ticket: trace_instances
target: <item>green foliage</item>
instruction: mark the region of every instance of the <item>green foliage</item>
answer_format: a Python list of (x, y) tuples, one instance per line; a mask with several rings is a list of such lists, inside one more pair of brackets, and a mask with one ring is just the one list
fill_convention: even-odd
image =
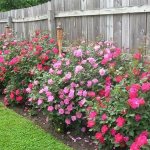
[(49, 0), (0, 0), (0, 11), (9, 11), (9, 10), (22, 8), (29, 7), (44, 3), (48, 1)]

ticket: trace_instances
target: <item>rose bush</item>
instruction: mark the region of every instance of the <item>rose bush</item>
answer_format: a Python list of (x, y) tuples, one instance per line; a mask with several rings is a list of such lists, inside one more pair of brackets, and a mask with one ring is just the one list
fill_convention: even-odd
[(40, 70), (48, 70), (49, 67), (48, 64), (51, 63), (51, 58), (52, 58), (59, 53), (56, 47), (56, 43), (55, 43), (54, 39), (50, 38), (48, 34), (40, 34), (36, 33), (36, 36), (31, 39), (31, 41), (19, 41), (12, 39), (8, 40), (4, 40), (4, 36), (2, 39), (1, 45), (0, 62), (0, 72), (1, 76), (0, 80), (6, 88), (5, 87), (4, 93), (6, 94), (5, 101), (7, 101), (7, 103), (21, 103), (26, 101), (26, 96), (23, 96), (22, 100), (16, 100), (16, 96), (12, 96), (15, 92), (15, 90), (19, 90), (21, 89), (23, 95), (27, 94), (25, 90), (28, 85), (32, 79), (34, 75), (34, 71), (36, 67)]
[[(114, 69), (113, 77), (110, 75), (111, 80), (108, 84), (111, 86), (111, 90), (110, 94), (109, 99), (104, 95), (102, 95), (100, 100), (94, 102), (97, 104), (97, 108), (89, 111), (89, 123), (90, 130), (95, 131), (95, 139), (97, 139), (97, 143), (100, 148), (112, 149), (118, 147), (123, 147), (125, 148), (130, 147), (130, 150), (138, 150), (145, 146), (145, 149), (148, 144), (148, 140), (150, 128), (149, 125), (150, 122), (149, 117), (150, 103), (149, 99), (150, 95), (150, 74), (149, 70), (147, 70), (142, 61), (141, 54), (138, 53), (133, 56), (133, 58), (125, 62), (126, 63), (121, 62), (121, 67), (117, 65), (120, 62), (117, 62), (113, 69)], [(97, 114), (92, 118), (90, 115), (93, 111)], [(143, 137), (143, 143), (136, 142)], [(139, 136), (139, 138), (134, 138)], [(100, 104), (103, 103), (103, 106)], [(149, 149), (149, 147), (146, 148)]]
[(134, 54), (130, 60), (127, 55), (121, 53), (121, 49), (116, 47), (112, 42), (104, 42), (90, 43), (88, 46), (83, 43), (74, 47), (68, 47), (69, 51), (63, 53), (61, 57), (57, 56), (58, 52), (57, 45), (54, 40), (47, 34), (40, 34), (36, 31), (36, 36), (29, 41), (17, 41), (13, 39), (6, 40), (3, 35), (0, 39), (0, 80), (5, 87), (4, 92), (6, 94), (4, 101), (6, 105), (13, 104), (21, 104), (31, 108), (31, 114), (35, 113), (42, 112), (53, 122), (55, 127), (65, 131), (71, 128), (81, 131), (91, 131), (95, 136), (94, 138), (98, 148), (109, 149), (120, 147), (136, 150), (148, 147), (148, 141), (150, 128), (149, 125), (149, 116), (150, 104), (149, 100), (150, 96), (150, 69), (144, 64), (142, 54), (138, 53)]

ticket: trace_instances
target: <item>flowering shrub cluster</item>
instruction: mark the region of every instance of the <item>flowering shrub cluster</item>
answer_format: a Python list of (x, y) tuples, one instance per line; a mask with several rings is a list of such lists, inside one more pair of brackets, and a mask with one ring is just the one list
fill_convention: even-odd
[(126, 55), (121, 53), (121, 49), (114, 46), (112, 42), (102, 42), (92, 43), (87, 46), (83, 43), (75, 47), (71, 47), (67, 53), (63, 53), (61, 57), (58, 56), (58, 50), (55, 41), (46, 34), (42, 35), (37, 34), (31, 41), (17, 41), (13, 39), (9, 41), (5, 40), (2, 36), (0, 39), (0, 80), (5, 87), (4, 92), (6, 94), (4, 101), (6, 105), (13, 104), (21, 104), (31, 107), (31, 111), (35, 113), (40, 112), (44, 113), (56, 126), (63, 130), (70, 128), (78, 129), (80, 131), (91, 131), (95, 136), (94, 138), (98, 148), (112, 149), (118, 147), (130, 148), (132, 150), (138, 150), (144, 147), (147, 148), (149, 144), (148, 140), (150, 128), (149, 126), (150, 122), (149, 118), (150, 104), (149, 100), (150, 96), (150, 71), (144, 64), (142, 60), (142, 55), (139, 53), (134, 54), (132, 59), (127, 59)]

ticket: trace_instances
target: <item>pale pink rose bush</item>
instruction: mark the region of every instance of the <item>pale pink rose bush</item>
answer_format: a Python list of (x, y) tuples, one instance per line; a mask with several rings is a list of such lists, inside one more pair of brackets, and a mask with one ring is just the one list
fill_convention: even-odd
[(70, 48), (70, 51), (62, 54), (62, 57), (58, 57), (58, 51), (55, 41), (46, 34), (42, 35), (36, 32), (36, 36), (30, 41), (17, 41), (13, 39), (10, 41), (6, 41), (4, 37), (1, 37), (0, 50), (0, 80), (3, 84), (5, 88), (4, 92), (6, 96), (5, 96), (4, 101), (6, 105), (12, 104), (21, 104), (30, 109), (32, 115), (40, 112), (47, 116), (56, 129), (59, 127), (62, 131), (74, 129), (79, 132), (92, 132), (91, 135), (94, 135), (94, 141), (98, 149), (113, 149), (120, 147), (132, 150), (139, 150), (149, 146), (150, 118), (150, 69), (142, 62), (142, 54), (138, 53), (134, 54), (132, 59), (126, 59), (126, 55), (121, 53), (121, 49), (116, 47), (112, 42), (102, 42), (92, 43), (88, 45), (81, 44), (75, 47)]

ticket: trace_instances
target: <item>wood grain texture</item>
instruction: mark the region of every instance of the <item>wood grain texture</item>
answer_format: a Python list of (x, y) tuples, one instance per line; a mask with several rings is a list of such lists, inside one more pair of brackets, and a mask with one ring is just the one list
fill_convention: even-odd
[[(146, 23), (146, 13), (144, 14), (130, 14), (130, 48), (136, 50), (134, 51), (138, 51), (138, 49), (136, 48), (143, 47), (145, 45), (145, 41), (144, 38), (145, 40), (146, 30), (147, 30), (146, 27), (147, 26)], [(138, 1), (132, 0), (130, 0), (130, 6), (136, 5), (139, 6), (145, 4), (147, 4), (147, 0)]]
[[(123, 52), (128, 53), (129, 53), (129, 46), (130, 48), (129, 44), (130, 38), (129, 34), (130, 28), (130, 24), (129, 20), (130, 22), (129, 15), (130, 14), (123, 14), (122, 17), (122, 46)], [(125, 7), (129, 6), (129, 0), (125, 0), (127, 1), (122, 1), (122, 7)]]
[[(120, 47), (122, 46), (122, 15), (114, 15), (113, 20), (113, 39), (116, 44)], [(122, 7), (122, 0), (114, 0), (114, 8), (117, 8)]]
[[(113, 15), (109, 14), (107, 17), (107, 40), (113, 40)], [(115, 1), (111, 0), (106, 0), (107, 8), (112, 8), (113, 6), (113, 2)]]

